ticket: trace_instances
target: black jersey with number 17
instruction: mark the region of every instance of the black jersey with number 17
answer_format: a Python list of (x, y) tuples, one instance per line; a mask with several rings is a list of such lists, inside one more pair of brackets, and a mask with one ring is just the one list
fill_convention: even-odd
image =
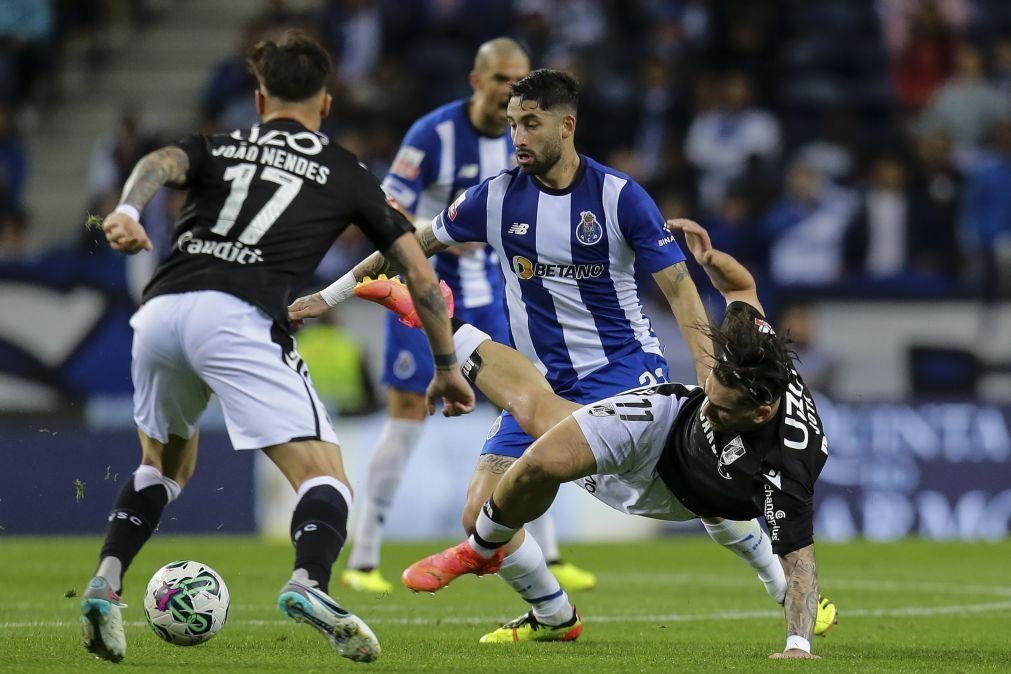
[[(698, 516), (745, 520), (761, 516), (766, 522), (774, 552), (783, 555), (813, 543), (813, 497), (814, 485), (828, 457), (828, 442), (812, 396), (798, 373), (792, 368), (788, 386), (772, 419), (755, 430), (739, 433), (722, 431), (714, 427), (704, 413), (705, 396), (702, 389), (696, 389), (682, 407), (657, 467), (658, 474), (686, 508)], [(728, 305), (727, 314), (743, 313), (756, 328), (771, 330), (764, 318), (754, 307), (742, 302), (735, 302)]]
[(311, 131), (292, 119), (279, 119), (227, 134), (190, 136), (175, 144), (189, 156), (189, 167), (183, 187), (190, 191), (176, 226), (171, 254), (156, 272), (144, 293), (144, 301), (159, 295), (205, 290), (224, 291), (259, 307), (284, 326), (287, 305), (306, 283), (332, 243), (351, 224), (357, 224), (377, 249), (384, 250), (401, 235), (413, 229), (406, 219), (387, 205), (379, 183), (350, 152), (330, 142), (325, 135)]

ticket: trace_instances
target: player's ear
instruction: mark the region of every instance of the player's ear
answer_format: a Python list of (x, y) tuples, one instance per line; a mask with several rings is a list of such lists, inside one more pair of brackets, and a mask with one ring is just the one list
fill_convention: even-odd
[(755, 411), (753, 415), (753, 421), (758, 424), (762, 424), (768, 421), (774, 415), (774, 410), (772, 405), (760, 405)]
[(266, 110), (266, 97), (262, 87), (256, 90), (255, 95), (255, 101), (256, 111), (258, 115), (263, 116)]
[(472, 89), (472, 90), (476, 91), (480, 84), (480, 78), (476, 70), (473, 70), (469, 73), (468, 80)]
[(320, 112), (320, 116), (323, 120), (328, 117), (330, 113), (332, 102), (332, 94), (326, 93), (323, 97)]
[(562, 135), (564, 139), (574, 135), (576, 124), (576, 119), (574, 114), (566, 113), (562, 119)]

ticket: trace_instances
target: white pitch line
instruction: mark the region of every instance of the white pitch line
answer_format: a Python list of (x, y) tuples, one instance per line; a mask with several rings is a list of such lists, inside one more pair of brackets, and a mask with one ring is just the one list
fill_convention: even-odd
[[(722, 611), (700, 614), (672, 613), (668, 614), (600, 615), (584, 615), (585, 621), (589, 623), (606, 623), (623, 622), (634, 623), (693, 622), (761, 619), (782, 617), (782, 610), (752, 610), (748, 611)], [(969, 614), (1011, 611), (1011, 601), (1003, 602), (933, 606), (913, 606), (890, 608), (870, 608), (840, 609), (841, 619), (871, 617), (924, 617), (936, 615)], [(424, 625), (453, 624), (464, 625), (493, 624), (503, 621), (502, 617), (485, 616), (481, 617), (446, 616), (441, 617), (389, 618), (376, 618), (368, 620), (369, 624), (404, 625)], [(70, 627), (79, 623), (69, 621), (27, 621), (0, 623), (0, 629), (53, 628)], [(291, 624), (291, 620), (237, 620), (240, 625), (269, 626)], [(128, 625), (135, 627), (146, 625), (145, 621), (129, 621)]]

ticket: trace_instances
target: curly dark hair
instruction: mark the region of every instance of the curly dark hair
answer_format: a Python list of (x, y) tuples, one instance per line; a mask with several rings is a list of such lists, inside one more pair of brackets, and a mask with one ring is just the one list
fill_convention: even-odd
[(511, 97), (517, 97), (522, 101), (536, 101), (542, 110), (550, 110), (558, 106), (570, 108), (574, 113), (577, 108), (580, 90), (580, 86), (575, 77), (562, 71), (550, 69), (536, 69), (512, 85), (510, 92)]
[(323, 47), (307, 35), (298, 31), (287, 31), (279, 42), (264, 39), (254, 47), (246, 59), (250, 71), (272, 96), (291, 102), (299, 102), (307, 100), (319, 93), (326, 85), (332, 69), (332, 63), (329, 55)]
[(722, 324), (718, 326), (705, 326), (704, 331), (713, 341), (714, 375), (721, 384), (739, 391), (748, 399), (758, 405), (770, 405), (783, 395), (789, 383), (794, 361), (798, 355), (789, 346), (791, 339), (776, 334), (766, 322), (749, 311), (728, 309)]

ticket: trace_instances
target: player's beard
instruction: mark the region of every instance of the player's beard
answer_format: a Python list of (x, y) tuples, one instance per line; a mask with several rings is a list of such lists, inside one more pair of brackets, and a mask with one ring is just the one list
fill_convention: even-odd
[(533, 161), (529, 164), (525, 166), (521, 165), (520, 169), (524, 174), (536, 176), (541, 176), (547, 173), (557, 164), (561, 157), (562, 151), (562, 142), (560, 138), (556, 138), (552, 144), (547, 146), (539, 153), (535, 153), (527, 147), (524, 151), (533, 156)]

